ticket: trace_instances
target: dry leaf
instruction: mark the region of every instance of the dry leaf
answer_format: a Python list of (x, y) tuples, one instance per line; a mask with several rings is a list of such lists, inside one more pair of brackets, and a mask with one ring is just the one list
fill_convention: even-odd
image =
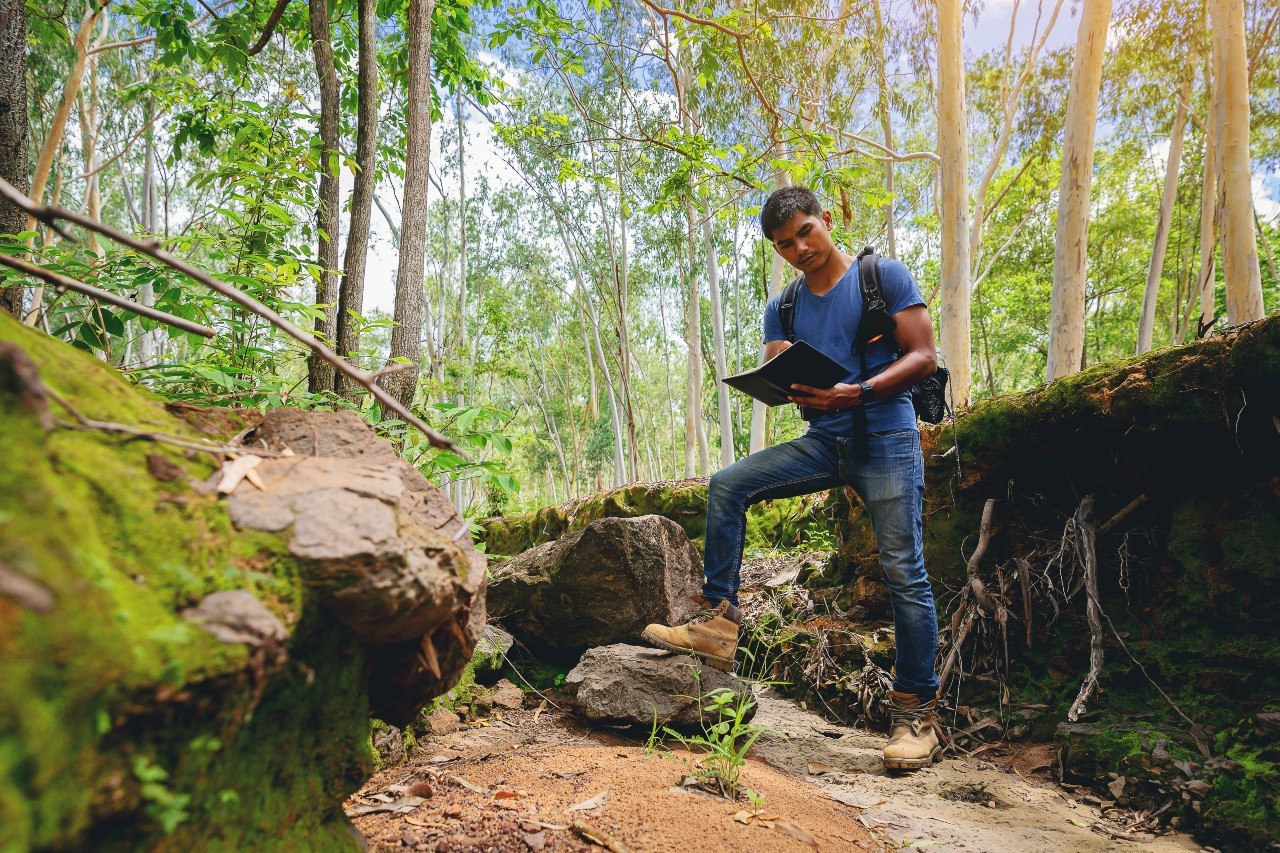
[(821, 775), (826, 773), (837, 772), (838, 768), (832, 766), (821, 762), (813, 762), (808, 765), (807, 772), (811, 775)]
[(750, 820), (753, 816), (752, 813), (745, 811), (739, 811), (732, 816), (734, 820), (745, 825), (749, 824)]
[(404, 813), (411, 812), (424, 802), (424, 798), (411, 796), (388, 802), (375, 805), (357, 807), (347, 811), (347, 815), (353, 817), (385, 812), (396, 813)]
[(447, 777), (456, 784), (478, 794), (489, 796), (494, 793), (492, 790), (478, 786), (459, 776), (455, 776)]
[(564, 811), (567, 813), (577, 811), (587, 811), (598, 807), (604, 804), (608, 797), (609, 791), (605, 790), (589, 799), (571, 806)]
[(522, 790), (518, 791), (508, 790), (498, 790), (494, 792), (493, 797), (496, 800), (501, 800), (525, 796), (527, 794)]
[(223, 464), (221, 471), (221, 477), (216, 490), (221, 494), (230, 494), (246, 476), (249, 471), (261, 464), (264, 458), (254, 455), (234, 457)]
[(780, 819), (772, 823), (772, 828), (798, 840), (803, 843), (816, 848), (818, 844), (812, 834), (805, 830), (785, 820)]

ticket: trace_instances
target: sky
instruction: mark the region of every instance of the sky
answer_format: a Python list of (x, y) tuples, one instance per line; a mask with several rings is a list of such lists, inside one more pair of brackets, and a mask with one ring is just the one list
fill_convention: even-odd
[[(375, 309), (390, 313), (394, 307), (394, 290), (397, 254), (387, 222), (375, 207), (372, 221), (366, 285), (366, 313)], [(482, 172), (495, 188), (520, 181), (519, 176), (501, 159), (499, 146), (487, 121), (473, 112), (466, 118), (468, 180)], [(1014, 0), (987, 0), (976, 21), (970, 16), (965, 17), (964, 43), (966, 54), (971, 56), (1004, 49), (1015, 4)], [(1268, 221), (1280, 215), (1280, 173), (1254, 176), (1254, 190), (1259, 216)], [(1074, 44), (1080, 16), (1071, 14), (1072, 2), (1065, 2), (1045, 45), (1047, 52)], [(1014, 51), (1030, 45), (1036, 22), (1036, 0), (1023, 0), (1014, 27)], [(394, 217), (398, 209), (395, 200), (400, 193), (383, 185), (377, 194)], [(1152, 147), (1153, 162), (1162, 170), (1168, 147), (1167, 140)], [(458, 192), (456, 175), (445, 173), (442, 177), (442, 186), (455, 199)], [(433, 133), (431, 163), (442, 163), (439, 133)], [(341, 188), (345, 199), (353, 187), (351, 173), (343, 171)], [(1053, 0), (1042, 0), (1045, 10), (1041, 26), (1047, 25)], [(437, 200), (438, 192), (433, 185), (429, 190), (428, 201)], [(496, 59), (488, 56), (487, 61), (497, 63)]]

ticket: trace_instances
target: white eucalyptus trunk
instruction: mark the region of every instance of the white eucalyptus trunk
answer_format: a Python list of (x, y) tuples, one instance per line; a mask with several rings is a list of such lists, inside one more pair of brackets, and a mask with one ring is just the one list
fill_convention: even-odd
[(1097, 109), (1106, 36), (1111, 14), (1111, 0), (1083, 0), (1067, 110), (1062, 169), (1059, 191), (1048, 357), (1046, 376), (1048, 382), (1081, 369), (1084, 346), (1087, 245)]
[(962, 37), (963, 0), (938, 0), (938, 154), (940, 158), (941, 196), (941, 312), (940, 331), (942, 358), (950, 373), (955, 405), (959, 407), (969, 404), (971, 389), (971, 351), (968, 162), (968, 146)]
[(1215, 87), (1215, 95), (1221, 99), (1223, 115), (1222, 133), (1220, 140), (1223, 161), (1222, 182), (1222, 250), (1228, 324), (1234, 324), (1263, 318), (1264, 314), (1258, 251), (1254, 228), (1251, 186), (1249, 83), (1243, 0), (1211, 0), (1212, 42), (1221, 83)]
[(1179, 94), (1171, 134), (1167, 165), (1153, 247), (1144, 294), (1138, 334), (1137, 355), (1146, 352), (1151, 348), (1161, 278), (1175, 203), (1191, 88), (1191, 80), (1189, 75), (1185, 80)]

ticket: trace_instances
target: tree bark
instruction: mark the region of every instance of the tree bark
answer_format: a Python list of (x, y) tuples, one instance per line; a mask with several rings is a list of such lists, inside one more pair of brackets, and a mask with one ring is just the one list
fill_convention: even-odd
[[(878, 110), (886, 149), (893, 150), (894, 144), (886, 69), (885, 45), (888, 35), (888, 30), (884, 25), (881, 0), (873, 0), (875, 24), (876, 64), (879, 76)], [(890, 157), (884, 160), (885, 176), (885, 188), (888, 199), (884, 207), (886, 241), (884, 255), (897, 259), (894, 208), (894, 162)]]
[(711, 219), (709, 213), (704, 219), (702, 227), (712, 313), (712, 321), (720, 434), (720, 464), (722, 468), (734, 463), (735, 453), (728, 387), (722, 380), (727, 376), (724, 333), (724, 323), (719, 282), (718, 254), (716, 250)]
[(431, 138), (430, 91), (432, 16), (436, 0), (410, 0), (408, 9), (409, 25), (408, 96), (406, 126), (406, 156), (394, 319), (390, 348), (390, 357), (407, 359), (415, 367), (385, 376), (382, 385), (406, 407), (412, 404), (420, 368), (422, 331), (425, 306), (424, 278), (427, 208), (428, 174)]
[[(355, 365), (360, 347), (359, 322), (355, 317), (363, 313), (364, 282), (370, 221), (376, 180), (378, 95), (377, 91), (376, 16), (376, 0), (358, 0), (358, 50), (356, 175), (354, 184), (342, 282), (339, 297), (337, 324), (338, 353)], [(360, 387), (343, 374), (337, 374), (335, 392), (346, 398), (354, 398)]]
[(1228, 324), (1233, 324), (1260, 319), (1264, 316), (1258, 251), (1254, 226), (1251, 188), (1249, 88), (1243, 0), (1211, 0), (1212, 42), (1221, 79), (1214, 92), (1222, 101), (1223, 123), (1220, 144), (1223, 160), (1222, 185), (1222, 250)]
[(1159, 289), (1175, 202), (1191, 88), (1191, 79), (1188, 74), (1181, 88), (1172, 127), (1166, 172), (1156, 230), (1144, 295), (1138, 333), (1137, 354), (1141, 354), (1151, 349)]
[[(755, 453), (765, 448), (767, 443), (767, 423), (768, 407), (764, 403), (753, 399), (749, 441), (749, 453)], [(766, 303), (781, 292), (785, 275), (785, 261), (778, 253), (770, 253), (772, 261), (769, 280), (764, 297)], [(776, 179), (775, 189), (788, 186), (790, 182), (786, 173), (780, 171)], [(759, 350), (758, 365), (762, 365), (765, 360), (765, 348), (762, 343)], [(765, 262), (765, 257), (761, 257), (762, 268)], [(756, 333), (760, 333), (759, 326)]]
[[(105, 8), (105, 4), (99, 5), (94, 3), (86, 13), (74, 38), (76, 55), (64, 86), (62, 98), (50, 124), (50, 130), (43, 143), (38, 157), (29, 195), (36, 202), (41, 202), (57, 150), (62, 141), (71, 110), (76, 101), (83, 82), (89, 42), (92, 31)], [(34, 220), (28, 219), (27, 228), (34, 228)], [(25, 115), (25, 103), (23, 109)]]
[[(324, 306), (324, 316), (315, 321), (314, 330), (317, 337), (332, 343), (336, 338), (339, 292), (338, 246), (341, 225), (339, 187), (340, 116), (339, 85), (332, 49), (332, 37), (327, 0), (309, 0), (309, 21), (313, 55), (320, 92), (320, 173), (316, 219), (318, 234), (317, 258), (320, 271), (315, 302)], [(313, 354), (310, 359), (308, 387), (313, 394), (334, 388), (335, 371), (329, 363)]]
[(965, 76), (962, 45), (962, 0), (938, 0), (938, 153), (940, 158), (941, 196), (941, 309), (940, 336), (943, 361), (950, 372), (955, 406), (965, 406), (969, 403), (971, 382), (971, 346), (969, 278), (970, 268), (969, 248), (968, 143), (965, 103)]
[(1081, 369), (1084, 346), (1087, 242), (1097, 108), (1106, 38), (1112, 5), (1111, 0), (1084, 0), (1078, 34), (1067, 111), (1055, 247), (1048, 361), (1046, 375), (1048, 382)]
[[(26, 12), (24, 3), (14, 0), (0, 20), (0, 176), (22, 192), (28, 192), (29, 173), (27, 88), (26, 83)], [(28, 217), (16, 206), (0, 203), (0, 234), (17, 234), (25, 229)], [(22, 316), (24, 287), (19, 284), (0, 288), (0, 309), (16, 316)]]

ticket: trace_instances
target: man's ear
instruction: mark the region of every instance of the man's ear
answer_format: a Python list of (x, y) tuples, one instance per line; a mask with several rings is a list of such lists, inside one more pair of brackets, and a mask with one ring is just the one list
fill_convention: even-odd
[(831, 212), (828, 210), (824, 210), (822, 214), (822, 220), (829, 232), (833, 226), (833, 220)]

